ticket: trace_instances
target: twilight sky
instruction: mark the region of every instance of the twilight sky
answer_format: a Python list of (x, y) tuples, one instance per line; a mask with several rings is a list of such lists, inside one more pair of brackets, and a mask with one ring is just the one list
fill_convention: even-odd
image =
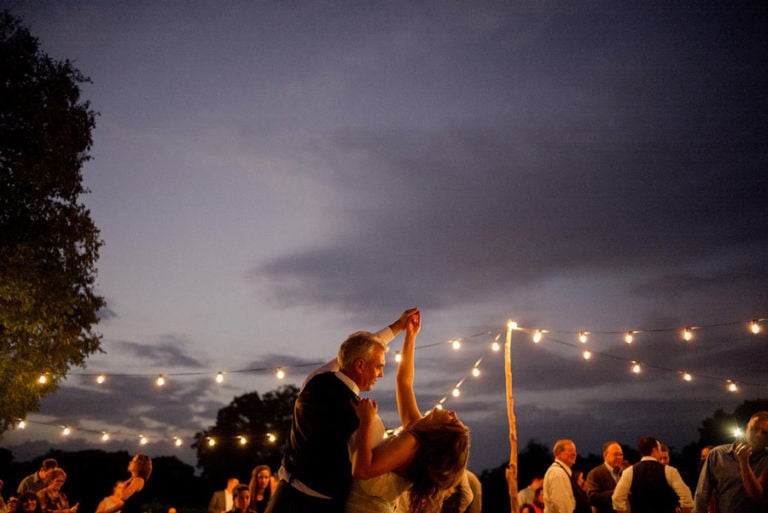
[[(407, 307), (419, 306), (424, 314), (415, 387), (425, 409), (450, 392), (482, 356), (481, 376), (464, 382), (461, 396), (445, 401), (473, 429), (471, 467), (476, 472), (501, 464), (509, 454), (502, 356), (487, 349), (510, 318), (526, 328), (553, 330), (536, 346), (524, 331), (512, 335), (515, 405), (521, 446), (532, 438), (550, 447), (557, 438), (573, 438), (581, 453), (599, 453), (602, 441), (614, 438), (633, 446), (640, 435), (652, 434), (679, 449), (698, 438), (699, 423), (719, 407), (729, 411), (743, 400), (768, 396), (764, 351), (766, 333), (750, 334), (748, 320), (768, 317), (768, 35), (768, 9), (763, 1), (656, 3), (525, 1), (517, 2), (3, 1), (0, 6), (22, 17), (51, 57), (71, 60), (92, 80), (83, 93), (98, 113), (92, 156), (83, 173), (91, 194), (84, 197), (105, 242), (99, 263), (98, 289), (110, 305), (100, 325), (104, 349), (45, 401), (28, 430), (7, 433), (3, 440), (21, 460), (41, 454), (49, 445), (69, 451), (89, 446), (136, 451), (138, 433), (149, 436), (148, 454), (174, 454), (194, 464), (191, 435), (214, 424), (216, 412), (238, 395), (302, 381), (309, 364), (329, 360), (349, 332), (386, 326)], [(395, 427), (393, 354), (373, 393), (386, 424)], [(592, 359), (585, 361), (575, 332), (589, 330)], [(216, 371), (265, 370), (229, 374), (223, 385), (212, 383)], [(686, 343), (678, 332), (685, 326), (704, 326)], [(74, 425), (72, 438), (63, 439), (55, 425)], [(97, 387), (91, 373), (118, 375)], [(171, 381), (159, 391), (152, 383), (159, 372)], [(632, 359), (645, 364), (640, 376), (629, 372)], [(102, 429), (114, 433), (107, 446), (97, 440)], [(623, 332), (645, 330), (627, 346)], [(289, 373), (282, 383), (272, 375), (278, 365)], [(446, 341), (462, 338), (462, 350), (452, 351)], [(170, 446), (173, 435), (186, 439), (183, 449)], [(739, 393), (726, 391), (727, 378), (738, 382)], [(695, 376), (689, 384), (680, 379), (681, 369)]]

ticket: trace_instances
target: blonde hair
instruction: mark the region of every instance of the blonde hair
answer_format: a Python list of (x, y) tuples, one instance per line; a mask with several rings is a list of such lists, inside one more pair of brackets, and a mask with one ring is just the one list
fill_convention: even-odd
[(138, 476), (144, 479), (145, 481), (148, 480), (152, 472), (152, 461), (148, 456), (144, 454), (139, 453), (135, 455), (136, 460), (135, 465), (135, 470)]
[(407, 471), (408, 477), (413, 484), (408, 493), (411, 513), (437, 513), (441, 510), (443, 502), (453, 491), (462, 478), (466, 469), (470, 448), (469, 430), (464, 425), (448, 423), (437, 425), (418, 422), (407, 430), (419, 441), (416, 454)]

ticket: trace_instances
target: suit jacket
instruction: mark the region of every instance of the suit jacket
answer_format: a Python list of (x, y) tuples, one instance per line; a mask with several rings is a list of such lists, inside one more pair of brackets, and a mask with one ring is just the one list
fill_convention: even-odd
[(210, 501), (208, 507), (208, 513), (220, 513), (227, 510), (226, 501), (225, 490), (221, 490), (213, 493)]
[(303, 484), (315, 491), (341, 501), (348, 495), (352, 478), (348, 442), (351, 435), (358, 427), (359, 421), (351, 403), (355, 395), (332, 371), (313, 376), (299, 394), (294, 405), (294, 413), (290, 437), (285, 449), (284, 465), (293, 478), (300, 480)]
[(596, 513), (615, 513), (612, 504), (612, 495), (616, 485), (616, 481), (604, 463), (590, 470), (587, 476), (586, 483), (586, 491), (589, 499), (589, 503), (596, 508)]

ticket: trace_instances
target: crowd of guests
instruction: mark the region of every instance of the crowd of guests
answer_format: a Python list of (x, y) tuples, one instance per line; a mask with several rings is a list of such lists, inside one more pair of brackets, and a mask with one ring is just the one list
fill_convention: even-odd
[[(78, 513), (79, 502), (71, 504), (67, 496), (62, 490), (67, 478), (66, 472), (60, 467), (55, 459), (49, 458), (42, 461), (40, 469), (22, 479), (16, 491), (5, 501), (0, 493), (0, 513)], [(103, 499), (97, 509), (97, 513), (133, 513), (139, 509), (126, 507), (137, 502), (126, 502), (142, 490), (152, 471), (151, 458), (142, 454), (137, 454), (129, 463), (128, 468), (129, 476), (126, 480), (117, 482), (111, 495)], [(0, 480), (0, 492), (4, 484)]]
[(572, 468), (576, 461), (577, 453), (574, 441), (566, 439), (558, 440), (553, 447), (554, 461), (543, 477), (538, 476), (517, 495), (521, 513), (664, 513), (765, 513), (768, 509), (768, 411), (759, 411), (751, 417), (746, 428), (745, 438), (736, 442), (702, 449), (695, 494), (685, 483), (679, 471), (670, 464), (668, 448), (654, 437), (644, 436), (636, 444), (642, 459), (631, 465), (624, 457), (622, 447), (617, 441), (607, 441), (603, 447), (603, 463), (590, 470), (585, 479), (582, 473)]

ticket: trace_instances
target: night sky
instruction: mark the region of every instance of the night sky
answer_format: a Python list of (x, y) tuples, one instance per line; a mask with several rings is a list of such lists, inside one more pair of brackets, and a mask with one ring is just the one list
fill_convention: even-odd
[[(3, 443), (22, 460), (43, 454), (48, 447), (138, 450), (137, 433), (150, 437), (144, 453), (176, 455), (194, 464), (191, 435), (214, 424), (216, 412), (236, 396), (255, 390), (262, 394), (284, 383), (299, 384), (312, 365), (330, 359), (349, 332), (383, 328), (411, 305), (422, 308), (423, 327), (418, 343), (416, 393), (424, 410), (447, 395), (481, 357), (481, 376), (463, 381), (460, 397), (445, 401), (472, 428), (471, 468), (477, 472), (501, 464), (509, 455), (503, 357), (488, 347), (510, 319), (527, 329), (551, 330), (535, 345), (526, 330), (512, 333), (515, 404), (521, 446), (532, 438), (550, 447), (557, 438), (573, 438), (580, 453), (598, 453), (604, 439), (631, 445), (648, 433), (678, 449), (698, 439), (698, 425), (718, 408), (730, 411), (743, 400), (768, 397), (765, 352), (767, 320), (758, 336), (748, 330), (749, 320), (768, 318), (768, 8), (764, 2), (453, 2), (0, 1), (25, 22), (52, 58), (69, 59), (93, 81), (82, 88), (98, 115), (91, 160), (82, 171), (90, 193), (83, 198), (104, 238), (96, 290), (109, 301), (100, 326), (105, 354), (95, 355), (31, 416), (28, 430), (6, 433)], [(388, 426), (395, 426), (393, 351), (384, 376), (372, 393)], [(684, 326), (700, 327), (688, 343), (679, 334)], [(221, 386), (212, 382), (216, 371), (240, 371), (230, 373)], [(71, 438), (63, 440), (56, 425), (73, 425)], [(155, 388), (153, 375), (167, 374), (168, 386)], [(631, 346), (622, 340), (626, 330), (640, 330)], [(92, 374), (104, 371), (108, 383), (95, 386)], [(102, 429), (114, 433), (108, 445), (98, 441)], [(639, 376), (629, 370), (633, 359), (645, 365)], [(272, 375), (278, 365), (287, 368), (284, 382)], [(592, 332), (585, 346), (576, 340), (578, 331)], [(184, 448), (171, 447), (172, 435), (185, 438)], [(726, 391), (726, 379), (736, 380), (739, 392)], [(447, 342), (462, 339), (457, 352)]]

